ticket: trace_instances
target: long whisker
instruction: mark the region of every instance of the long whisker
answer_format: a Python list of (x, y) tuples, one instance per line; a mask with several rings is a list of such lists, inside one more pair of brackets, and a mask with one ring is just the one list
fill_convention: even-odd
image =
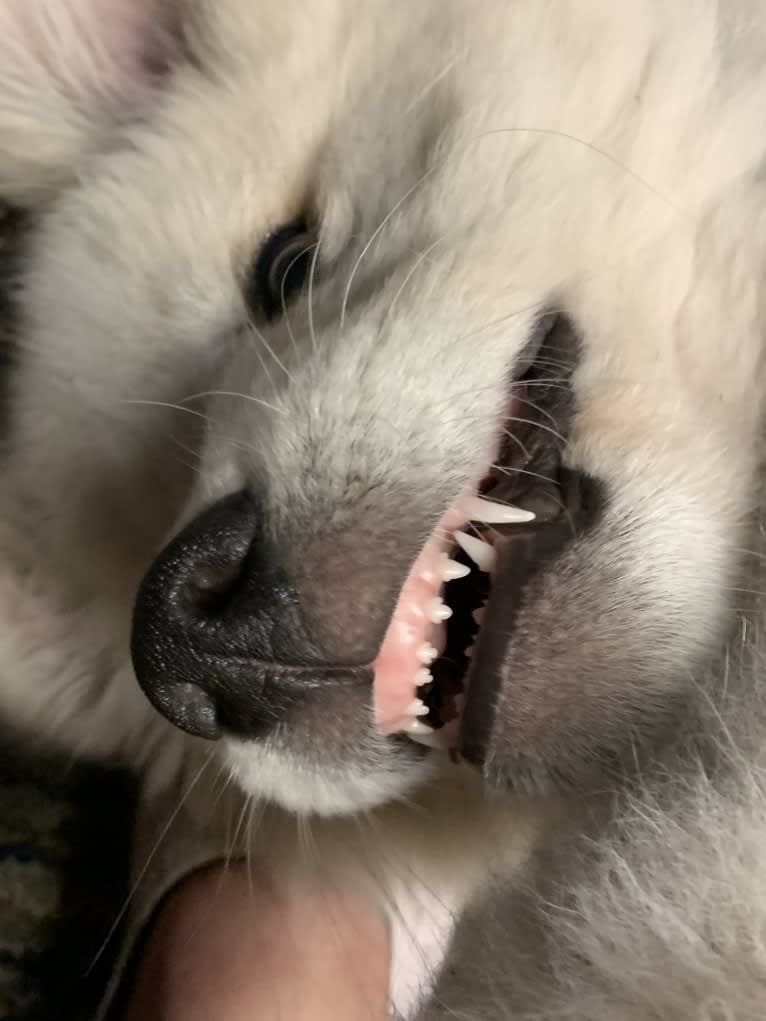
[(521, 474), (530, 476), (538, 479), (544, 482), (556, 485), (556, 480), (548, 476), (526, 469), (502, 466), (497, 464), (490, 466), (502, 474), (509, 476), (516, 474)]
[(461, 53), (456, 53), (416, 94), (405, 109), (402, 116), (408, 117), (427, 96), (453, 69), (459, 60), (465, 58), (465, 52)]
[(270, 403), (260, 398), (247, 394), (237, 392), (218, 390), (212, 390), (193, 394), (185, 399), (190, 400), (202, 399), (210, 397), (231, 397), (251, 402), (280, 414), (287, 414), (286, 409)]
[(247, 327), (249, 335), (257, 339), (266, 349), (269, 354), (278, 366), (284, 372), (288, 379), (292, 381), (292, 377), (289, 371), (265, 336), (254, 323), (249, 322)]
[(567, 442), (565, 437), (555, 429), (542, 423), (515, 416), (509, 416), (507, 421), (522, 424), (526, 424), (542, 430), (552, 435), (563, 444), (566, 445)]
[(421, 186), (424, 181), (436, 171), (437, 166), (427, 169), (424, 173), (405, 193), (393, 206), (379, 224), (362, 249), (351, 270), (343, 295), (340, 316), (340, 332), (344, 329), (348, 303), (354, 279), (365, 257), (374, 243), (388, 224), (415, 191)]
[(295, 335), (292, 326), (291, 318), (289, 312), (289, 306), (286, 299), (285, 285), (292, 267), (309, 252), (318, 247), (318, 242), (315, 242), (301, 250), (289, 264), (282, 278), (280, 289), (280, 293), (283, 316), (284, 323), (295, 354), (299, 354), (299, 350)]
[(86, 971), (86, 976), (90, 975), (108, 946), (125, 916), (133, 899), (145, 877), (150, 866), (173, 825), (213, 758), (214, 750), (212, 750), (205, 759), (163, 827), (160, 832), (143, 865), (139, 871), (115, 919)]
[(420, 266), (428, 257), (434, 249), (444, 242), (448, 235), (447, 231), (442, 236), (438, 238), (419, 254), (408, 271), (392, 299), (390, 306), (386, 314), (386, 321), (391, 319), (401, 296), (406, 287)]
[(313, 303), (315, 275), (320, 250), (321, 238), (317, 240), (312, 257), (309, 275), (307, 300), (308, 310), (308, 324), (310, 337), (312, 346), (312, 350), (316, 353), (317, 349), (317, 344), (314, 317), (314, 307)]
[(594, 143), (562, 130), (550, 128), (519, 126), (505, 128), (489, 129), (483, 134), (487, 135), (506, 134), (517, 134), (521, 133), (559, 138), (571, 142), (584, 148), (608, 162), (639, 184), (651, 194), (676, 213), (680, 215), (688, 215), (686, 210), (678, 205), (649, 181), (611, 153), (601, 148)]
[(527, 461), (531, 460), (530, 452), (520, 439), (510, 430), (504, 429), (503, 431), (505, 436), (517, 445), (521, 450), (524, 456)]
[(127, 399), (120, 401), (120, 403), (129, 405), (150, 406), (159, 407), (182, 412), (199, 418), (209, 422), (209, 416), (203, 413), (179, 404), (153, 400)]
[(556, 417), (547, 410), (531, 400), (523, 398), (517, 395), (516, 399), (521, 403), (526, 405), (544, 416), (552, 423), (553, 427), (556, 427), (558, 423)]

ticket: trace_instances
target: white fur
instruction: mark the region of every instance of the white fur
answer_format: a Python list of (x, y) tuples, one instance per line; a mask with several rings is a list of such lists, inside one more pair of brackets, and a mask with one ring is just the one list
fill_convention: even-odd
[[(45, 212), (27, 253), (21, 279), (19, 361), (9, 386), (11, 422), (0, 496), (0, 710), (20, 727), (86, 755), (119, 754), (163, 784), (194, 749), (144, 704), (127, 661), (130, 611), (136, 584), (180, 518), (264, 473), (272, 484), (263, 511), (296, 540), (294, 556), (309, 569), (343, 572), (323, 527), (361, 536), (380, 509), (407, 517), (402, 542), (426, 533), (436, 513), (481, 467), (506, 395), (506, 378), (538, 309), (561, 302), (583, 332), (583, 351), (575, 382), (578, 409), (567, 457), (611, 488), (600, 557), (624, 579), (624, 597), (612, 608), (631, 622), (614, 643), (641, 649), (649, 699), (662, 696), (666, 664), (690, 673), (723, 655), (742, 582), (740, 550), (750, 543), (762, 454), (765, 214), (766, 14), (759, 0), (743, 0), (730, 11), (711, 0), (592, 0), (389, 3), (205, 0), (173, 7), (92, 0), (0, 2), (0, 196)], [(756, 1017), (763, 990), (761, 851), (766, 835), (760, 774), (745, 769), (745, 798), (692, 781), (677, 809), (654, 810), (628, 853), (614, 843), (615, 871), (590, 875), (575, 891), (574, 943), (593, 968), (580, 972), (561, 931), (544, 1018)], [(325, 813), (370, 809), (383, 841), (355, 848), (381, 889), (394, 889), (394, 1006), (409, 1019), (432, 987), (454, 924), (490, 877), (487, 853), (509, 877), (525, 857), (533, 824), (510, 799), (478, 806), (471, 825), (443, 797), (427, 834), (398, 827), (396, 809), (377, 804), (404, 794), (430, 805), (426, 780), (436, 770), (447, 792), (478, 783), (436, 762), (405, 770), (376, 745), (368, 759), (319, 772), (314, 749), (230, 744), (223, 759), (248, 791)], [(244, 326), (241, 280), (267, 232), (300, 212), (308, 194), (320, 217), (331, 278), (320, 299), (340, 315), (270, 337), (278, 362)], [(405, 879), (385, 863), (403, 855), (419, 862)], [(516, 974), (500, 948), (494, 964), (499, 979)], [(363, 300), (346, 286), (352, 275), (371, 284)], [(181, 46), (166, 33), (178, 13)], [(730, 858), (734, 895), (723, 889)], [(491, 1007), (503, 1018), (511, 995)], [(715, 853), (706, 856), (704, 819)]]
[(555, 964), (560, 986), (547, 1009), (546, 1018), (598, 1021), (619, 1017), (642, 1018), (756, 1019), (762, 1016), (766, 986), (766, 951), (763, 928), (766, 906), (763, 848), (766, 794), (758, 774), (742, 778), (742, 787), (721, 792), (702, 776), (670, 812), (643, 802), (626, 824), (624, 840), (604, 863), (597, 881), (576, 890), (576, 923), (559, 919), (561, 944)]

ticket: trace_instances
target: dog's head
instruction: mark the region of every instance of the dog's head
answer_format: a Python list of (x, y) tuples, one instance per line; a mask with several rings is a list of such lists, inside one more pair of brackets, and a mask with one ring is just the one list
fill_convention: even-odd
[(272, 4), (224, 0), (183, 17), (177, 61), (143, 120), (113, 137), (113, 151), (88, 161), (80, 186), (66, 190), (44, 221), (24, 302), (31, 335), (60, 345), (93, 425), (88, 500), (97, 504), (101, 476), (120, 475), (130, 520), (143, 522), (160, 503), (162, 469), (155, 492), (130, 482), (131, 451), (152, 457), (190, 421), (198, 452), (177, 530), (140, 586), (132, 650), (140, 684), (163, 714), (190, 733), (215, 740), (242, 785), (299, 810), (347, 811), (402, 794), (431, 768), (439, 743), (455, 746), (493, 778), (521, 788), (578, 783), (669, 723), (699, 664), (726, 629), (731, 571), (751, 500), (760, 394), (758, 252), (747, 228), (755, 212), (748, 187), (728, 188), (730, 168), (714, 150), (722, 131), (740, 151), (740, 182), (752, 171), (749, 129), (705, 91), (687, 88), (710, 56), (687, 37), (711, 25), (677, 26), (670, 13), (656, 38), (644, 23), (644, 3), (597, 16), (565, 3), (556, 22), (536, 4), (381, 3)]

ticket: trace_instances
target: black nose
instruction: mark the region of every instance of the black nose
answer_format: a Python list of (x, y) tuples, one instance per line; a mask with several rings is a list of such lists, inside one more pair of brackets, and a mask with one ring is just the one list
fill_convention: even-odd
[(172, 541), (151, 567), (139, 590), (133, 619), (132, 656), (139, 683), (156, 708), (174, 724), (196, 736), (215, 740), (225, 732), (251, 738), (262, 735), (279, 722), (307, 689), (320, 683), (347, 684), (370, 680), (370, 669), (328, 666), (304, 623), (298, 598), (265, 535), (254, 502), (243, 491), (223, 499), (204, 512)]

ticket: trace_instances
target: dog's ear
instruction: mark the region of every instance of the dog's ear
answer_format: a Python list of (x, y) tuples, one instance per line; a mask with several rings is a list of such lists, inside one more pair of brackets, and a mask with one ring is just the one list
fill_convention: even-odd
[(47, 199), (76, 175), (79, 163), (87, 154), (109, 144), (110, 133), (129, 118), (139, 115), (149, 102), (156, 81), (170, 60), (173, 44), (171, 0), (0, 0), (0, 200), (29, 207)]

